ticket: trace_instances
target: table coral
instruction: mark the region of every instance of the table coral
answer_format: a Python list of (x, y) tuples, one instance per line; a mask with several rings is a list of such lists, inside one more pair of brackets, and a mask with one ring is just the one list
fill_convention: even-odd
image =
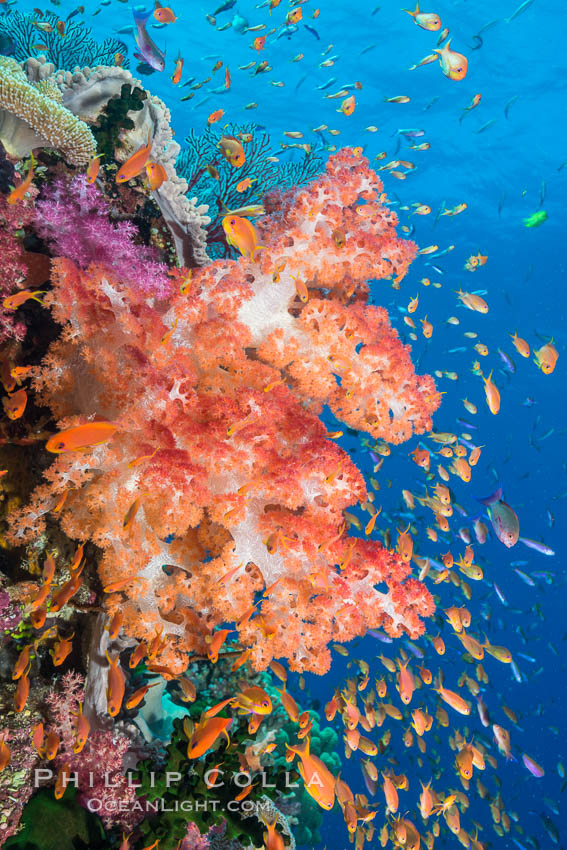
[[(241, 646), (250, 648), (252, 666), (263, 670), (273, 657), (288, 657), (291, 669), (324, 673), (330, 667), (329, 641), (348, 641), (381, 626), (391, 635), (419, 635), (434, 606), (426, 587), (410, 576), (411, 566), (375, 541), (344, 536), (343, 510), (367, 497), (363, 477), (344, 450), (331, 441), (318, 415), (325, 403), (346, 424), (395, 443), (431, 428), (431, 415), (441, 400), (430, 376), (415, 376), (408, 348), (402, 345), (382, 308), (366, 305), (369, 278), (403, 277), (417, 249), (395, 235), (396, 215), (384, 205), (380, 180), (364, 160), (347, 149), (329, 159), (326, 173), (299, 192), (271, 199), (272, 214), (259, 221), (263, 248), (256, 259), (218, 260), (188, 277), (166, 307), (103, 267), (92, 265), (85, 272), (63, 257), (53, 262), (54, 293), (48, 299), (55, 319), (65, 327), (33, 382), (39, 403), (49, 406), (62, 429), (99, 417), (119, 426), (112, 439), (85, 452), (59, 454), (28, 506), (12, 516), (13, 542), (30, 539), (44, 528), (46, 515), (65, 491), (69, 492), (60, 519), (69, 537), (92, 540), (104, 551), (98, 568), (103, 586), (130, 578), (119, 591), (105, 596), (108, 611), (122, 610), (126, 634), (147, 641), (161, 631), (166, 643), (155, 663), (175, 674), (187, 667), (189, 651), (206, 654), (206, 639), (218, 625), (235, 622)], [(293, 276), (305, 283), (301, 300)], [(137, 499), (135, 520), (125, 523)]]

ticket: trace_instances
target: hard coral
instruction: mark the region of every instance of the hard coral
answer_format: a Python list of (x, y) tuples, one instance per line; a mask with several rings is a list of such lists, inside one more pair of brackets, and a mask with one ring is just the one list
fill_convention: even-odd
[(96, 152), (95, 140), (88, 126), (62, 105), (39, 88), (30, 83), (20, 65), (15, 60), (0, 55), (0, 139), (11, 156), (21, 158), (37, 147), (50, 147), (56, 149), (73, 165), (85, 165)]
[[(263, 670), (273, 657), (288, 657), (292, 669), (324, 673), (330, 666), (329, 641), (346, 641), (381, 625), (392, 636), (420, 634), (434, 604), (425, 586), (408, 576), (412, 568), (377, 542), (344, 537), (343, 510), (367, 497), (363, 477), (345, 452), (329, 440), (317, 414), (327, 402), (341, 420), (394, 443), (432, 427), (430, 416), (440, 402), (431, 377), (416, 377), (409, 357), (382, 309), (364, 306), (367, 277), (403, 276), (417, 248), (395, 236), (396, 217), (380, 201), (381, 183), (365, 162), (346, 150), (329, 160), (327, 173), (296, 195), (281, 198), (279, 211), (261, 221), (263, 245), (258, 262), (220, 260), (193, 274), (166, 308), (143, 295), (137, 287), (100, 266), (83, 271), (65, 258), (54, 261), (53, 315), (66, 329), (50, 350), (35, 384), (40, 403), (50, 406), (62, 428), (102, 417), (119, 425), (112, 439), (88, 452), (59, 454), (28, 508), (13, 516), (13, 539), (19, 542), (38, 533), (63, 491), (69, 491), (60, 520), (69, 537), (92, 540), (104, 550), (99, 569), (103, 586), (131, 577), (121, 591), (106, 596), (108, 611), (122, 610), (126, 634), (148, 641), (161, 630), (167, 642), (156, 663), (176, 674), (187, 666), (189, 651), (207, 652), (206, 637), (219, 625), (236, 621), (239, 643), (250, 648), (253, 667)], [(299, 301), (292, 273), (306, 284), (309, 301)], [(340, 228), (347, 241), (339, 248), (332, 232)], [(281, 268), (280, 281), (273, 282), (274, 268)], [(136, 505), (134, 522), (124, 521)]]

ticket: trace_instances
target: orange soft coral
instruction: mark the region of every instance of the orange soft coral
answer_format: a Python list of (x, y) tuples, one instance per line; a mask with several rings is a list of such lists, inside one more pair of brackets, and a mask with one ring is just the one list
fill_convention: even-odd
[(167, 643), (154, 663), (175, 673), (187, 667), (189, 652), (207, 653), (206, 637), (220, 624), (236, 622), (239, 642), (250, 648), (253, 665), (262, 670), (273, 657), (288, 657), (292, 669), (325, 673), (330, 663), (328, 641), (349, 639), (382, 625), (392, 635), (419, 635), (434, 603), (424, 586), (408, 576), (411, 569), (377, 542), (345, 537), (342, 511), (366, 497), (364, 480), (346, 453), (330, 441), (317, 415), (326, 403), (340, 420), (370, 434), (396, 443), (431, 427), (430, 416), (440, 401), (431, 378), (415, 376), (408, 350), (401, 344), (383, 309), (366, 305), (369, 277), (401, 277), (415, 254), (415, 246), (395, 236), (396, 216), (382, 203), (381, 184), (364, 160), (345, 150), (329, 160), (326, 173), (297, 194), (275, 199), (277, 209), (259, 222), (265, 247), (256, 262), (219, 260), (193, 274), (165, 307), (98, 266), (82, 272), (67, 259), (54, 260), (54, 291), (48, 303), (65, 331), (53, 344), (34, 383), (39, 402), (52, 408), (62, 428), (99, 418), (120, 426), (111, 440), (86, 452), (58, 455), (29, 507), (13, 516), (13, 540), (25, 540), (42, 529), (46, 514), (68, 490), (60, 521), (69, 537), (92, 540), (104, 551), (98, 567), (103, 587), (127, 577), (136, 580), (106, 598), (108, 611), (121, 609), (127, 634), (148, 642), (162, 631)]

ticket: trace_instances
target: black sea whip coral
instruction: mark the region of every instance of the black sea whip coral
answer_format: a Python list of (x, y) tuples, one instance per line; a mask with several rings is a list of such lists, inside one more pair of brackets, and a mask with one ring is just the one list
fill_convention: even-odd
[(57, 180), (43, 193), (43, 199), (36, 204), (36, 228), (39, 234), (49, 242), (55, 254), (72, 260), (76, 265), (85, 270), (92, 264), (104, 268), (123, 281), (131, 283), (142, 292), (161, 298), (166, 298), (171, 294), (172, 284), (166, 265), (157, 261), (151, 248), (139, 244), (134, 240), (138, 235), (135, 225), (128, 221), (112, 222), (109, 217), (109, 209), (97, 186), (88, 184), (85, 177), (80, 174), (67, 184), (62, 178)]

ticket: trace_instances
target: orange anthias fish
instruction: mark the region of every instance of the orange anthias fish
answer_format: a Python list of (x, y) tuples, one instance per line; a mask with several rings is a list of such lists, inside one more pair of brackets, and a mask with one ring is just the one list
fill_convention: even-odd
[(105, 654), (110, 666), (108, 673), (107, 696), (107, 706), (108, 714), (113, 717), (117, 715), (120, 711), (125, 691), (125, 678), (119, 663), (119, 655), (113, 661), (109, 656), (107, 651)]
[(261, 36), (256, 38), (255, 38), (253, 42), (253, 48), (257, 51), (263, 50), (265, 45), (266, 37), (267, 36)]
[(441, 69), (445, 76), (452, 80), (457, 81), (463, 80), (467, 76), (468, 61), (465, 56), (455, 51), (451, 51), (449, 46), (452, 40), (450, 40), (440, 49), (434, 49), (434, 52), (439, 53)]
[(167, 181), (168, 177), (164, 167), (161, 164), (151, 161), (146, 164), (145, 168), (149, 186), (152, 191), (159, 189), (163, 183)]
[(270, 820), (264, 815), (260, 816), (267, 829), (263, 836), (264, 840), (264, 846), (265, 850), (285, 850), (285, 844), (282, 835), (275, 829), (279, 818), (279, 813), (276, 813), (274, 817)]
[(29, 694), (30, 686), (29, 673), (31, 666), (31, 660), (25, 671), (18, 680), (18, 682), (14, 696), (14, 708), (18, 713), (24, 710)]
[(173, 84), (176, 85), (178, 84), (181, 78), (183, 67), (183, 60), (179, 49), (174, 72), (171, 79)]
[(222, 220), (222, 224), (228, 243), (238, 249), (243, 256), (249, 256), (253, 262), (256, 251), (263, 249), (264, 246), (259, 246), (256, 231), (253, 225), (248, 219), (237, 216), (225, 216)]
[(429, 31), (438, 31), (441, 27), (441, 20), (438, 14), (432, 13), (421, 13), (419, 7), (419, 2), (416, 2), (416, 7), (415, 11), (405, 9), (403, 10), (414, 18), (414, 22), (420, 27)]
[(94, 183), (98, 175), (100, 167), (100, 160), (103, 154), (97, 155), (91, 160), (86, 173), (86, 179), (87, 183), (92, 184)]
[(285, 681), (282, 689), (275, 689), (279, 692), (282, 704), (291, 721), (297, 723), (299, 720), (299, 709), (293, 697), (285, 690)]
[(224, 109), (218, 109), (209, 115), (207, 120), (209, 125), (211, 125), (219, 121), (223, 117), (224, 113)]
[(236, 187), (237, 192), (241, 193), (245, 191), (250, 188), (252, 184), (257, 178), (248, 177), (238, 183)]
[(530, 354), (530, 347), (528, 343), (517, 335), (517, 331), (515, 331), (513, 335), (510, 334), (511, 338), (516, 349), (521, 356), (525, 358), (529, 358)]
[(288, 12), (285, 23), (288, 25), (293, 24), (297, 24), (301, 19), (302, 21), (303, 13), (301, 7), (298, 7)]
[(354, 94), (342, 100), (340, 107), (337, 111), (342, 113), (347, 116), (352, 115), (355, 110), (356, 103)]
[(551, 341), (543, 346), (538, 350), (534, 352), (534, 361), (545, 375), (551, 374), (554, 370), (559, 355), (551, 339)]
[(24, 180), (15, 188), (12, 191), (8, 197), (7, 203), (11, 205), (15, 204), (21, 201), (30, 188), (34, 173), (35, 161), (32, 154), (30, 157), (30, 167)]
[(208, 656), (212, 663), (217, 663), (219, 652), (227, 637), (233, 630), (227, 629), (221, 629), (214, 633), (211, 637), (208, 652)]
[(324, 763), (316, 756), (309, 754), (309, 736), (307, 736), (302, 745), (290, 746), (286, 743), (287, 750), (296, 754), (301, 759), (298, 769), (301, 776), (304, 781), (305, 789), (322, 808), (329, 810), (333, 808), (335, 797), (335, 788), (336, 780)]
[(251, 686), (238, 693), (232, 705), (240, 709), (242, 713), (251, 713), (261, 715), (266, 715), (272, 713), (272, 703), (269, 696), (264, 689), (258, 686)]
[(150, 157), (153, 142), (149, 132), (147, 145), (143, 146), (129, 158), (121, 167), (116, 175), (115, 181), (119, 184), (123, 183), (138, 176), (144, 169)]
[(89, 736), (90, 728), (90, 722), (84, 715), (82, 709), (82, 702), (79, 707), (79, 711), (77, 717), (77, 723), (75, 740), (73, 748), (73, 752), (76, 754), (80, 753), (83, 749)]
[(230, 743), (228, 732), (232, 724), (232, 718), (212, 717), (214, 718), (204, 718), (196, 725), (190, 737), (187, 752), (188, 759), (194, 759), (198, 758), (211, 749), (218, 738), (223, 734), (226, 738), (228, 743)]
[(167, 24), (175, 22), (177, 18), (171, 8), (163, 6), (156, 0), (156, 7), (153, 13), (154, 18), (161, 23), (165, 23)]
[(74, 632), (67, 638), (58, 638), (50, 652), (54, 666), (60, 666), (72, 651), (73, 646), (72, 641), (74, 636)]
[(439, 683), (439, 687), (433, 689), (438, 693), (442, 700), (460, 714), (468, 716), (471, 710), (471, 704), (468, 702), (458, 694), (452, 691), (446, 689)]
[(23, 290), (4, 299), (2, 306), (6, 309), (14, 310), (31, 299), (35, 300), (41, 304), (44, 302), (38, 296), (46, 294), (46, 291), (37, 291)]
[(420, 319), (422, 326), (422, 330), (423, 336), (427, 339), (431, 338), (433, 331), (433, 327), (432, 323), (428, 321), (427, 316), (423, 319)]
[(11, 420), (18, 420), (23, 414), (27, 404), (27, 394), (24, 388), (22, 388), (1, 400), (6, 414)]
[(93, 422), (65, 429), (52, 436), (46, 443), (46, 448), (49, 452), (56, 453), (75, 451), (83, 451), (105, 443), (110, 439), (119, 428), (115, 424), (108, 422)]
[(246, 161), (246, 156), (241, 141), (233, 136), (226, 136), (223, 129), (223, 134), (217, 146), (220, 147), (222, 154), (229, 163), (231, 165), (236, 168), (240, 168)]
[(409, 661), (405, 661), (400, 667), (398, 682), (399, 693), (403, 703), (407, 705), (411, 702), (412, 697), (415, 687), (415, 683), (413, 673), (407, 669)]
[(478, 295), (460, 290), (458, 290), (457, 293), (463, 305), (471, 310), (485, 314), (489, 312), (489, 307), (486, 301)]
[(488, 378), (483, 378), (485, 385), (485, 392), (487, 404), (491, 413), (495, 415), (500, 411), (500, 394), (498, 389), (492, 381), (492, 370)]
[(11, 751), (9, 747), (5, 741), (3, 737), (0, 741), (0, 772), (4, 770), (9, 764), (11, 760)]

